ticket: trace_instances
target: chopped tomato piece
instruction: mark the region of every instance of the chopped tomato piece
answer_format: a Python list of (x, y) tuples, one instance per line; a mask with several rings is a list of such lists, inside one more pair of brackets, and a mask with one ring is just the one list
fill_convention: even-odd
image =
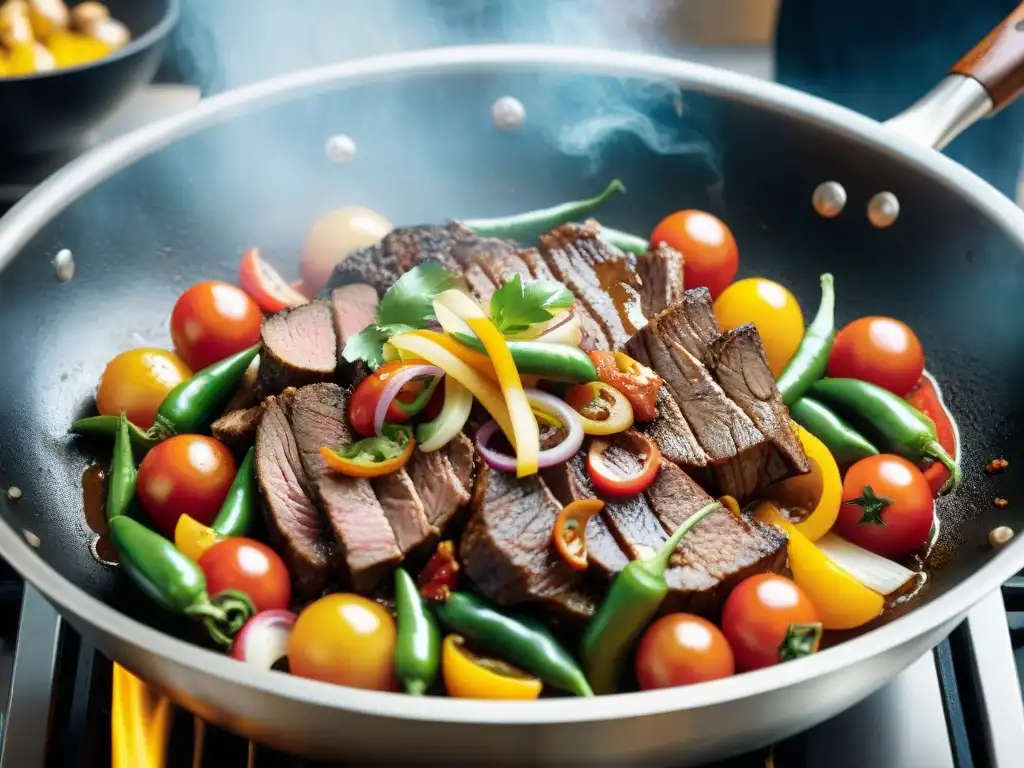
[(453, 541), (447, 540), (439, 543), (435, 552), (428, 561), (419, 575), (418, 581), (422, 597), (429, 601), (443, 601), (458, 585), (458, 574), (460, 567), (455, 556)]
[(646, 422), (651, 421), (657, 416), (656, 398), (663, 381), (653, 370), (642, 365), (632, 358), (620, 352), (593, 351), (589, 354), (597, 369), (599, 380), (613, 387), (623, 394), (631, 404), (635, 420)]

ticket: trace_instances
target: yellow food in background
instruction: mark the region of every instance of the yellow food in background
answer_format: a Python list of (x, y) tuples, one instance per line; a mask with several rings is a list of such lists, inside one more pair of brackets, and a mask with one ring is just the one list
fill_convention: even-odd
[(109, 11), (103, 4), (96, 2), (84, 2), (70, 9), (63, 0), (0, 0), (0, 76), (24, 76), (83, 65), (102, 59), (127, 43), (131, 38), (131, 32), (122, 22), (110, 17)]
[(777, 378), (799, 346), (805, 329), (802, 311), (796, 299), (791, 292), (778, 283), (762, 278), (747, 278), (731, 284), (714, 302), (714, 312), (723, 331), (735, 329), (747, 323), (753, 323), (758, 330), (772, 374)]

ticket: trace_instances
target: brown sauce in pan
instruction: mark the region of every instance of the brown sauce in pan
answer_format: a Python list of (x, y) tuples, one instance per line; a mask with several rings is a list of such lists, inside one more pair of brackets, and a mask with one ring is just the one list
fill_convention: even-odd
[(116, 565), (119, 561), (117, 551), (109, 537), (105, 509), (106, 501), (107, 463), (97, 461), (86, 468), (81, 479), (83, 507), (86, 524), (95, 535), (90, 547), (93, 554), (99, 562), (108, 565)]

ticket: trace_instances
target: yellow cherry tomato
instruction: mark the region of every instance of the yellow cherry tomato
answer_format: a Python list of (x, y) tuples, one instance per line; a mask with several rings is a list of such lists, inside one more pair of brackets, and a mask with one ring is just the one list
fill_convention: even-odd
[(336, 684), (371, 690), (396, 691), (398, 687), (394, 664), (396, 636), (396, 624), (390, 613), (378, 603), (355, 594), (332, 594), (315, 601), (299, 614), (289, 641), (288, 658), (290, 672), (294, 675)]
[(841, 568), (792, 524), (783, 518), (778, 509), (768, 502), (762, 502), (755, 509), (755, 516), (764, 522), (772, 523), (784, 529), (789, 537), (787, 548), (788, 562), (795, 582), (813, 604), (825, 629), (851, 629), (862, 625), (877, 617), (884, 607), (884, 598), (863, 585)]
[(114, 47), (103, 41), (68, 31), (57, 31), (52, 34), (47, 41), (47, 47), (53, 55), (57, 67), (62, 68), (78, 66), (103, 58), (113, 51)]
[(119, 416), (122, 409), (133, 424), (144, 429), (152, 426), (157, 411), (165, 396), (174, 388), (191, 377), (192, 372), (179, 357), (170, 351), (154, 348), (138, 348), (120, 354), (110, 362), (101, 377), (96, 396), (97, 409), (101, 415)]
[(778, 283), (762, 278), (747, 278), (731, 284), (714, 302), (714, 312), (723, 330), (731, 330), (747, 323), (753, 323), (759, 332), (771, 371), (776, 378), (780, 374), (799, 345), (805, 330), (803, 315), (800, 306), (791, 292)]
[(218, 536), (213, 529), (199, 522), (187, 514), (181, 514), (176, 524), (174, 534), (174, 542), (177, 549), (187, 557), (194, 561), (198, 561), (203, 554), (218, 541)]
[(830, 451), (819, 439), (797, 424), (791, 422), (791, 427), (796, 433), (811, 464), (811, 470), (808, 474), (795, 476), (774, 485), (766, 491), (767, 497), (784, 510), (798, 510), (806, 514), (802, 520), (795, 524), (796, 529), (812, 541), (817, 541), (829, 531), (836, 521), (842, 502), (842, 479), (836, 462)]
[(512, 700), (535, 700), (540, 695), (543, 685), (541, 681), (503, 662), (477, 656), (465, 648), (463, 637), (449, 634), (442, 644), (442, 673), (448, 695), (457, 698)]

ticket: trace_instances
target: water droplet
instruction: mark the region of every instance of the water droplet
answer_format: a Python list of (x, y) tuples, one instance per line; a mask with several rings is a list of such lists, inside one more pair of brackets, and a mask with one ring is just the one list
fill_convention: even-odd
[(329, 137), (325, 143), (325, 151), (329, 161), (336, 164), (345, 164), (351, 162), (355, 159), (357, 151), (356, 143), (350, 136), (343, 134), (337, 134)]
[(812, 203), (816, 212), (824, 218), (834, 218), (842, 212), (847, 202), (847, 194), (843, 186), (835, 181), (827, 181), (818, 185), (815, 189), (812, 196)]
[(68, 248), (63, 248), (57, 253), (53, 260), (55, 275), (58, 281), (64, 283), (69, 282), (73, 278), (75, 271), (75, 264), (72, 252)]
[(898, 217), (900, 212), (900, 205), (896, 196), (890, 192), (879, 192), (868, 201), (867, 214), (870, 223), (877, 228), (883, 229), (892, 225)]
[(509, 131), (516, 130), (522, 127), (526, 118), (526, 111), (524, 106), (517, 98), (510, 96), (502, 96), (493, 103), (491, 110), (493, 120), (498, 129)]

